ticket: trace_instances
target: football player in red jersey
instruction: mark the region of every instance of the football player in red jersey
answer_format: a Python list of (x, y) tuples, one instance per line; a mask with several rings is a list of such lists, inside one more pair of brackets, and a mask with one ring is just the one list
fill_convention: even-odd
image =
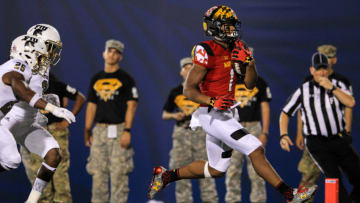
[(236, 77), (242, 77), (247, 88), (253, 88), (257, 79), (257, 74), (254, 60), (252, 54), (245, 43), (239, 39), (240, 23), (234, 11), (229, 6), (214, 6), (205, 13), (203, 25), (206, 35), (210, 36), (214, 39), (198, 43), (193, 49), (192, 53), (194, 65), (187, 77), (184, 88), (184, 95), (191, 100), (201, 104), (199, 108), (193, 113), (190, 127), (194, 128), (200, 125), (207, 134), (206, 141), (207, 152), (209, 161), (199, 160), (178, 169), (168, 170), (161, 166), (155, 167), (154, 169), (152, 181), (149, 188), (149, 198), (152, 199), (156, 193), (164, 188), (171, 182), (182, 179), (209, 178), (214, 178), (223, 176), (229, 166), (231, 155), (233, 149), (249, 156), (256, 171), (266, 181), (275, 188), (285, 197), (288, 202), (302, 202), (310, 198), (316, 190), (317, 186), (303, 189), (299, 191), (288, 186), (283, 181), (272, 167), (265, 157), (264, 149), (261, 142), (254, 136), (247, 132), (233, 116), (234, 101), (234, 97)]

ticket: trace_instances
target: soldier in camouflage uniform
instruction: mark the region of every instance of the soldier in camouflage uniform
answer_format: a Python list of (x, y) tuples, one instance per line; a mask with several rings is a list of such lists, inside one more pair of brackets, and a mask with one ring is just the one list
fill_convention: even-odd
[[(302, 113), (298, 112), (297, 125), (297, 131), (296, 146), (301, 150), (303, 150), (303, 154), (301, 159), (298, 165), (298, 170), (302, 175), (301, 180), (299, 184), (299, 188), (306, 186), (310, 186), (315, 185), (319, 177), (321, 172), (317, 166), (313, 161), (308, 151), (304, 146), (303, 128), (301, 118), (301, 114)], [(328, 57), (329, 64), (329, 68), (330, 78), (334, 73), (333, 66), (337, 63), (337, 59), (336, 55), (337, 49), (334, 45), (326, 44), (324, 45), (318, 46), (317, 51), (324, 54)], [(352, 123), (352, 108), (345, 107), (344, 114), (346, 134), (350, 135)], [(309, 203), (313, 202), (313, 198), (304, 202)], [(309, 80), (313, 77), (309, 76), (304, 80)], [(344, 81), (349, 81), (343, 76), (340, 76), (346, 79)], [(340, 75), (339, 72), (335, 74)]]
[[(133, 78), (119, 67), (119, 63), (122, 59), (122, 55), (124, 48), (124, 44), (117, 40), (107, 40), (103, 55), (105, 62), (104, 70), (94, 75), (90, 82), (88, 94), (88, 103), (86, 113), (85, 129), (84, 133), (85, 145), (90, 148), (90, 154), (86, 168), (87, 172), (92, 176), (92, 203), (124, 203), (128, 201), (129, 185), (128, 175), (134, 170), (133, 157), (134, 152), (131, 146), (131, 129), (136, 109), (138, 98), (137, 90)], [(96, 126), (91, 131), (94, 121)], [(111, 188), (109, 199), (109, 192), (108, 184)]]
[[(235, 90), (235, 97), (237, 101), (242, 103), (237, 107), (240, 124), (253, 135), (259, 138), (265, 148), (267, 140), (270, 120), (270, 110), (269, 103), (271, 100), (271, 95), (270, 90), (265, 81), (259, 76), (255, 87), (251, 90), (247, 89), (242, 80), (238, 80)], [(246, 158), (248, 175), (251, 182), (251, 188), (250, 201), (253, 203), (266, 203), (266, 191), (265, 182), (256, 172), (253, 167), (249, 158), (238, 151), (233, 151), (232, 154), (230, 165), (226, 173), (226, 191), (225, 202), (230, 203), (241, 202), (241, 179), (242, 169), (244, 166), (244, 159)], [(261, 127), (260, 120), (260, 116), (261, 114), (263, 127)]]
[[(69, 142), (69, 130), (67, 121), (57, 118), (45, 111), (41, 111), (47, 118), (48, 122), (44, 121), (42, 116), (38, 116), (38, 123), (42, 124), (56, 140), (60, 147), (60, 152), (62, 156), (62, 159), (55, 172), (49, 184), (45, 187), (38, 203), (51, 203), (55, 202), (62, 203), (72, 203), (72, 199), (68, 171), (70, 165)], [(82, 93), (68, 85), (56, 79), (54, 75), (50, 73), (49, 80), (49, 86), (45, 93), (44, 99), (45, 97), (49, 102), (66, 108), (66, 104), (64, 104), (65, 98), (69, 98), (76, 101), (75, 102), (72, 112), (76, 115), (80, 111), (86, 100)], [(26, 148), (22, 147), (21, 150), (22, 160), (25, 167), (26, 173), (31, 183), (34, 183), (37, 175), (37, 172), (43, 161), (41, 157), (33, 153), (30, 153)]]
[[(192, 113), (198, 108), (199, 104), (193, 102), (187, 99), (183, 94), (183, 85), (181, 84), (172, 90), (164, 107), (162, 118), (165, 120), (176, 119), (176, 124), (172, 135), (173, 141), (173, 147), (170, 153), (170, 159), (169, 168), (178, 168), (188, 164), (196, 160), (207, 160), (206, 147), (206, 134), (200, 127), (193, 131), (189, 126)], [(199, 180), (201, 196), (202, 202), (211, 203), (218, 202), (216, 187), (214, 179), (206, 178)], [(176, 181), (176, 203), (189, 203), (193, 202), (191, 180), (187, 179)], [(180, 64), (181, 70), (180, 74), (185, 80), (188, 73), (192, 66), (192, 59), (189, 57), (181, 59)]]

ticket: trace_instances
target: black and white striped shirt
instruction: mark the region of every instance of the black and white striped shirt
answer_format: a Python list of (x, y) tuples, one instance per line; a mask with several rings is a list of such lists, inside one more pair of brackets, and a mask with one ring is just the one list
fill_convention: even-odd
[[(341, 132), (345, 131), (344, 109), (345, 107), (334, 95), (324, 88), (319, 86), (312, 78), (307, 80), (291, 95), (282, 111), (292, 117), (300, 108), (303, 125), (303, 133), (306, 135), (322, 135), (324, 136), (335, 135)], [(346, 93), (352, 95), (352, 88), (350, 82), (343, 76), (334, 72), (329, 78), (333, 85), (339, 88)]]

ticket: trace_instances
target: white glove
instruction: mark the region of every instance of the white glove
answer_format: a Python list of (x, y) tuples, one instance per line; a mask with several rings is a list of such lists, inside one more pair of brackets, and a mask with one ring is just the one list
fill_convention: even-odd
[(54, 105), (50, 103), (48, 103), (45, 108), (46, 111), (48, 111), (54, 115), (54, 116), (65, 119), (69, 124), (76, 121), (75, 117), (72, 112), (68, 110), (65, 108), (57, 107)]

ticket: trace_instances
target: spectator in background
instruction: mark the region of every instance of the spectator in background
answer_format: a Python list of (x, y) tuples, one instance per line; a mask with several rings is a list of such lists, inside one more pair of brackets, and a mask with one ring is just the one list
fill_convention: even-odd
[[(85, 145), (90, 148), (90, 154), (86, 168), (89, 174), (92, 175), (92, 202), (101, 203), (109, 202), (114, 203), (123, 203), (127, 202), (129, 189), (129, 183), (128, 176), (133, 170), (133, 150), (131, 147), (131, 129), (137, 105), (138, 95), (134, 80), (129, 74), (119, 68), (119, 63), (123, 58), (124, 45), (121, 41), (111, 39), (107, 41), (103, 55), (105, 63), (104, 70), (94, 75), (90, 82), (88, 93), (88, 103), (86, 111), (86, 117), (84, 133)], [(111, 193), (110, 202), (108, 187), (110, 178)], [(95, 122), (94, 129), (91, 128)]]

